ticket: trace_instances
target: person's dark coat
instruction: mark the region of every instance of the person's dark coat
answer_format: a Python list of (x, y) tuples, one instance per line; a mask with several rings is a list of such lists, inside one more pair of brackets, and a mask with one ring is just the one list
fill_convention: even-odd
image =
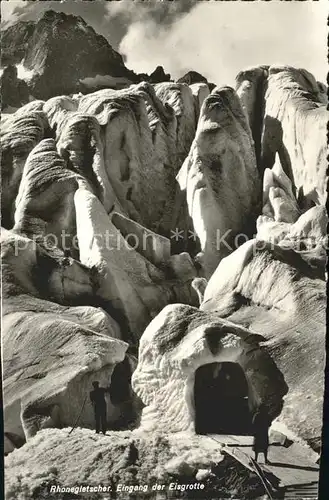
[(100, 432), (100, 429), (104, 433), (106, 432), (107, 422), (106, 410), (106, 406), (105, 393), (110, 391), (109, 390), (101, 387), (97, 387), (92, 391), (90, 393), (90, 399), (93, 405), (95, 417), (95, 423), (96, 433)]
[(253, 449), (256, 453), (263, 452), (267, 452), (269, 444), (269, 428), (271, 424), (271, 420), (266, 410), (259, 409), (254, 415), (252, 420), (254, 441), (253, 439)]

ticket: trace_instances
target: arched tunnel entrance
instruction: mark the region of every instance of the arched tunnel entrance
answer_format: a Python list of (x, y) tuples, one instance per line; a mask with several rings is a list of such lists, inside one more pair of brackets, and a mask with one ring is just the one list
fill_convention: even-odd
[(198, 434), (206, 434), (210, 433), (223, 434), (231, 434), (242, 435), (251, 434), (251, 413), (249, 407), (248, 388), (248, 384), (243, 370), (238, 363), (226, 362), (220, 363), (215, 363), (205, 364), (196, 370), (194, 388), (195, 420), (195, 429)]

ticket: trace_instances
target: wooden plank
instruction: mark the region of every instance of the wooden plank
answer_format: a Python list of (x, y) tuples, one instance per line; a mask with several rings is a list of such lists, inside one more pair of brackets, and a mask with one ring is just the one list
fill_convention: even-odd
[[(273, 500), (272, 491), (272, 486), (267, 480), (260, 466), (254, 461), (252, 457), (249, 456), (238, 448), (236, 447), (232, 447), (224, 446), (222, 449), (223, 452), (228, 454), (241, 463), (244, 467), (248, 469), (259, 477), (270, 500)], [(214, 437), (211, 438), (217, 441)]]
[[(272, 462), (268, 465), (260, 464), (263, 470), (270, 472), (276, 476), (280, 481), (281, 485), (286, 487), (293, 486), (309, 484), (317, 484), (319, 477), (319, 467), (312, 459), (312, 452), (307, 448), (297, 443), (294, 443), (288, 448), (278, 445), (269, 446), (269, 460)], [(225, 449), (232, 450), (230, 454), (235, 453), (234, 457), (238, 459), (242, 463), (242, 452), (247, 458), (243, 458), (243, 465), (247, 466), (248, 458), (253, 456), (253, 452), (250, 439), (250, 436), (212, 435), (208, 435), (220, 444), (225, 445)]]

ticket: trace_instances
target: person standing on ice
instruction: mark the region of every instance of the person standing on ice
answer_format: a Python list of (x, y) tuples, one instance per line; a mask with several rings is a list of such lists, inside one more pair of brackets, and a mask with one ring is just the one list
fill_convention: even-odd
[(265, 460), (265, 464), (269, 463), (268, 457), (269, 437), (269, 428), (271, 424), (271, 420), (268, 414), (268, 412), (264, 404), (261, 404), (256, 411), (253, 417), (252, 421), (254, 441), (253, 442), (253, 450), (255, 454), (255, 460), (257, 463), (258, 454), (263, 452)]
[(95, 419), (95, 429), (97, 434), (101, 430), (103, 434), (105, 434), (107, 425), (106, 406), (105, 393), (110, 392), (110, 388), (105, 388), (99, 387), (99, 382), (97, 381), (92, 382), (93, 389), (90, 393), (90, 399), (92, 403), (94, 409)]

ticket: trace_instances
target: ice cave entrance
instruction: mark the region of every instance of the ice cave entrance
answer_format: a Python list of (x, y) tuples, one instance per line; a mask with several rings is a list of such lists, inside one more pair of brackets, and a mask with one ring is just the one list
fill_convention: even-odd
[(248, 394), (248, 384), (243, 370), (239, 364), (231, 362), (216, 363), (218, 362), (204, 365), (198, 368), (195, 374), (194, 394), (195, 414), (195, 429), (198, 434), (227, 434), (244, 435), (251, 434), (251, 415), (249, 407)]

